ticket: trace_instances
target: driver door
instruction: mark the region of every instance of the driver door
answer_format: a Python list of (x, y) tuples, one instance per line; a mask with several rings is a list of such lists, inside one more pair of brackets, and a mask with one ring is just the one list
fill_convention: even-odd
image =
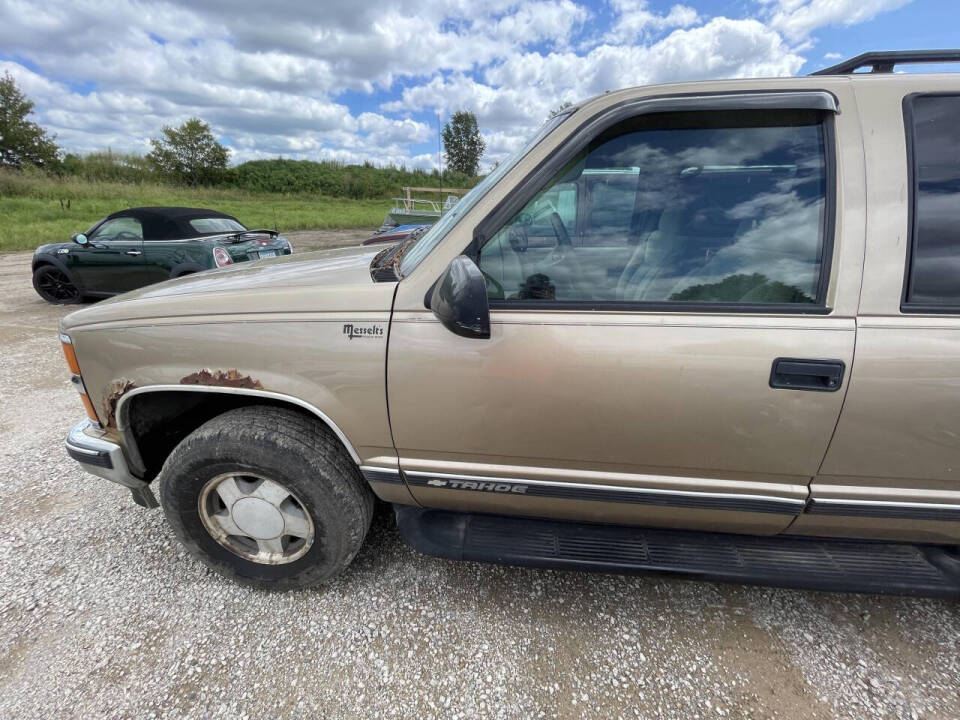
[(106, 220), (90, 233), (87, 245), (71, 251), (72, 259), (72, 269), (87, 293), (120, 293), (147, 285), (143, 248), (143, 232), (141, 222), (134, 217), (121, 217)]
[[(529, 202), (490, 231), (474, 258), (488, 281), (491, 338), (482, 340), (455, 336), (423, 307), (423, 289), (404, 295), (402, 280), (389, 336), (388, 383), (391, 428), (404, 477), (417, 502), (426, 507), (603, 522), (754, 533), (781, 533), (802, 511), (840, 413), (854, 346), (857, 266), (841, 288), (829, 271), (835, 248), (862, 255), (862, 227), (834, 231), (839, 196), (856, 204), (860, 147), (857, 115), (792, 109), (641, 117), (612, 127), (542, 185), (519, 191)], [(852, 175), (841, 196), (834, 154), (839, 147)], [(576, 187), (576, 217), (565, 217), (557, 196)]]

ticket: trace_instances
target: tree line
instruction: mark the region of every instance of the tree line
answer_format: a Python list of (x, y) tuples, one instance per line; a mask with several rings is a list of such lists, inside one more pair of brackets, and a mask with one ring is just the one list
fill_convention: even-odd
[[(337, 161), (316, 161), (276, 158), (250, 161), (222, 170), (200, 185), (211, 187), (239, 188), (246, 191), (291, 194), (299, 193), (359, 199), (375, 199), (399, 196), (401, 187), (472, 187), (479, 179), (447, 170), (441, 175), (435, 170), (420, 170), (394, 166), (376, 166), (370, 163), (352, 165)], [(57, 174), (95, 182), (187, 184), (159, 172), (145, 156), (107, 151), (82, 155), (65, 155)]]
[(293, 160), (280, 158), (250, 161), (230, 167), (228, 149), (217, 141), (209, 125), (198, 118), (192, 118), (177, 127), (163, 126), (160, 136), (150, 140), (151, 150), (145, 155), (107, 151), (81, 155), (62, 152), (56, 143), (56, 138), (31, 119), (34, 103), (25, 96), (8, 72), (0, 80), (0, 166), (18, 169), (31, 166), (53, 175), (67, 175), (100, 182), (161, 182), (184, 186), (224, 186), (241, 188), (252, 192), (307, 193), (361, 199), (387, 197), (398, 193), (402, 186), (427, 186), (470, 187), (478, 181), (479, 163), (485, 148), (475, 114), (464, 111), (455, 112), (442, 131), (447, 167), (442, 174), (438, 171), (414, 170), (396, 166), (352, 165), (334, 161)]

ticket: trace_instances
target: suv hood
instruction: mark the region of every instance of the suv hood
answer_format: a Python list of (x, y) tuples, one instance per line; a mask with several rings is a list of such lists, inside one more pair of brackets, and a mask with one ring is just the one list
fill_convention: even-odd
[(183, 317), (211, 318), (268, 313), (315, 312), (361, 312), (390, 310), (395, 283), (373, 282), (368, 265), (379, 250), (361, 246), (290, 255), (268, 260), (241, 263), (152, 285), (121, 295), (69, 314), (61, 321), (64, 330), (97, 323)]

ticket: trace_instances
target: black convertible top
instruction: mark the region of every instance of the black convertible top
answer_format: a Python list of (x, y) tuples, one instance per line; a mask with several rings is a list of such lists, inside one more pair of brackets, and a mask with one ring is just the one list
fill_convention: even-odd
[(140, 221), (143, 228), (144, 239), (153, 240), (168, 240), (192, 238), (212, 234), (199, 232), (190, 224), (190, 220), (201, 218), (225, 218), (240, 222), (235, 217), (213, 210), (199, 208), (177, 207), (140, 207), (122, 210), (109, 215), (106, 219), (132, 217)]

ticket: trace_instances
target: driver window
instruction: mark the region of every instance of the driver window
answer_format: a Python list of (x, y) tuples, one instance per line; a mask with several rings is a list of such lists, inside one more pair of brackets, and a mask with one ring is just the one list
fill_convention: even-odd
[(128, 241), (134, 241), (143, 239), (142, 227), (140, 221), (131, 217), (122, 217), (106, 221), (89, 237), (90, 241), (109, 241), (113, 240)]
[(563, 169), (486, 243), (479, 253), (479, 266), (486, 276), (491, 300), (677, 304), (727, 303), (769, 305), (824, 303), (820, 275), (823, 252), (827, 186), (823, 114), (811, 111), (775, 112), (676, 113), (640, 116), (604, 132)]

